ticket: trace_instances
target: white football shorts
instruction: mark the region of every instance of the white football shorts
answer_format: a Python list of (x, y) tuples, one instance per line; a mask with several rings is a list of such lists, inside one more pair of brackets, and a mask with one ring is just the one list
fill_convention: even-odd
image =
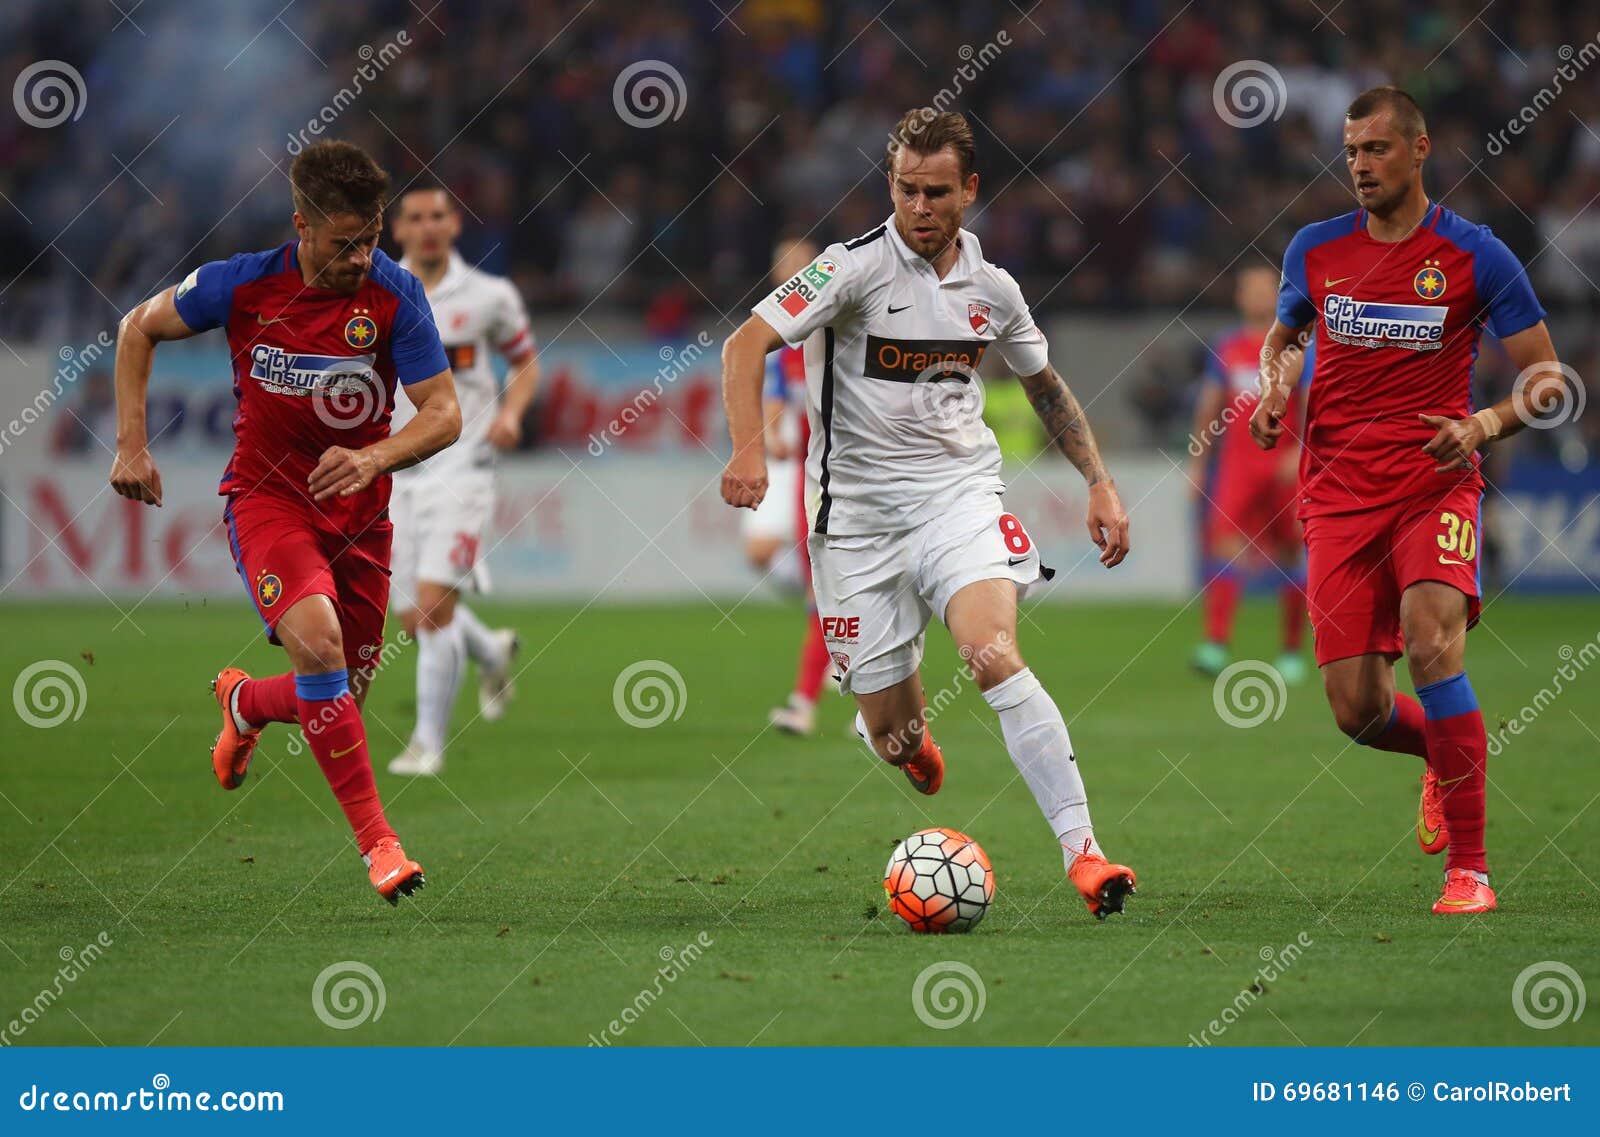
[(912, 675), (921, 664), (927, 623), (934, 615), (942, 619), (950, 599), (964, 586), (987, 579), (1010, 579), (1017, 584), (1020, 598), (1030, 586), (1055, 574), (1041, 563), (1039, 550), (1016, 517), (1005, 511), (1000, 495), (984, 491), (963, 494), (945, 511), (914, 528), (890, 533), (828, 536), (813, 534), (808, 539), (817, 609), (835, 670), (846, 693), (870, 693), (888, 688)]
[(391, 605), (399, 611), (414, 605), (418, 581), (436, 583), (461, 591), (487, 592), (489, 580), (485, 558), (494, 506), (494, 474), (490, 471), (473, 471), (444, 478), (428, 475), (395, 479), (389, 509), (394, 531), (391, 561)]

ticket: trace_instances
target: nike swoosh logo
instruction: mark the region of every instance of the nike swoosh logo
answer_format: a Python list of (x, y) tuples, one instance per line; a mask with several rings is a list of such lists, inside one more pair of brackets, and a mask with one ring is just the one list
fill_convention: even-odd
[(1452, 565), (1467, 566), (1469, 562), (1446, 557), (1440, 554), (1438, 561), (1441, 565)]
[(1351, 276), (1347, 276), (1347, 277), (1335, 279), (1329, 279), (1325, 277), (1324, 288), (1331, 287), (1354, 278)]
[(1448, 786), (1453, 785), (1464, 780), (1471, 775), (1462, 775), (1448, 780), (1441, 779), (1437, 782), (1437, 786), (1442, 789)]
[(1475, 905), (1480, 902), (1476, 900), (1441, 900), (1440, 903), (1447, 907), (1465, 907)]
[(348, 755), (358, 749), (360, 744), (355, 744), (343, 750), (333, 750), (330, 756), (335, 759)]
[(1008, 565), (1014, 567), (1028, 560), (1028, 556), (1026, 555), (1016, 557), (1012, 557), (1008, 559)]
[(262, 326), (268, 326), (280, 322), (287, 322), (288, 318), (284, 317), (269, 319), (264, 318), (262, 314), (258, 312), (257, 317), (258, 323)]
[(898, 307), (890, 306), (886, 309), (888, 314), (894, 314), (906, 310), (913, 306), (909, 304)]
[(1425, 814), (1423, 808), (1419, 802), (1417, 824), (1417, 830), (1424, 843), (1431, 845), (1438, 839), (1439, 828), (1430, 829), (1426, 828)]

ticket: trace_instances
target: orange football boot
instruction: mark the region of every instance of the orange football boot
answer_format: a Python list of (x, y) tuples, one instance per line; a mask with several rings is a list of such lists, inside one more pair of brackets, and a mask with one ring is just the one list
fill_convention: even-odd
[(1429, 767), (1421, 777), (1422, 790), (1417, 813), (1416, 834), (1419, 846), (1425, 854), (1436, 855), (1447, 849), (1449, 841), (1437, 775)]
[(1103, 855), (1087, 852), (1087, 841), (1085, 851), (1077, 855), (1067, 875), (1083, 897), (1091, 913), (1100, 921), (1110, 914), (1123, 912), (1125, 897), (1136, 894), (1137, 875), (1127, 866), (1109, 863)]
[(1470, 870), (1455, 869), (1447, 871), (1441, 896), (1432, 907), (1433, 914), (1472, 914), (1493, 911), (1496, 907), (1496, 896), (1488, 884), (1480, 882)]
[(904, 773), (911, 785), (920, 793), (930, 796), (937, 793), (941, 787), (944, 774), (944, 763), (942, 753), (929, 734), (925, 732), (923, 744), (917, 755), (902, 763), (895, 763)]
[(406, 855), (397, 838), (389, 837), (380, 839), (363, 858), (369, 868), (370, 881), (382, 897), (392, 905), (397, 905), (400, 896), (409, 896), (426, 884), (422, 867)]
[(234, 692), (240, 683), (250, 678), (241, 668), (224, 668), (210, 686), (221, 708), (222, 728), (215, 742), (212, 753), (213, 769), (218, 781), (225, 790), (235, 789), (246, 779), (249, 765), (260, 736), (260, 727), (245, 732), (238, 729), (232, 712)]

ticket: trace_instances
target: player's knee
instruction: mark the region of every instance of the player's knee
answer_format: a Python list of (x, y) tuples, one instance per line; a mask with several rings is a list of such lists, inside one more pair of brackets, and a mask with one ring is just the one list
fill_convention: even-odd
[(337, 624), (327, 628), (315, 628), (302, 633), (299, 638), (299, 651), (295, 654), (302, 670), (314, 669), (318, 674), (343, 669), (346, 665), (341, 634)]
[(1436, 677), (1446, 677), (1460, 670), (1458, 656), (1462, 640), (1462, 632), (1447, 627), (1437, 621), (1428, 620), (1416, 622), (1406, 629), (1405, 640), (1408, 659), (1415, 680), (1420, 683), (1430, 682)]
[(1338, 728), (1349, 737), (1357, 741), (1369, 741), (1386, 726), (1393, 705), (1380, 696), (1366, 692), (1328, 691), (1329, 702)]
[(959, 650), (980, 690), (987, 691), (1022, 671), (1025, 665), (1014, 641), (1008, 636), (1001, 636), (980, 646), (963, 645)]

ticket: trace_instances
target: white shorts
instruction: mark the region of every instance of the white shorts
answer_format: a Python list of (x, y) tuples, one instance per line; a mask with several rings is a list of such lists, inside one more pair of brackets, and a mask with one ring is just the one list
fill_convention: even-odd
[(798, 482), (800, 475), (800, 461), (793, 459), (769, 462), (768, 471), (769, 482), (767, 492), (761, 503), (755, 510), (744, 513), (742, 517), (742, 531), (746, 539), (762, 537), (786, 541), (798, 539), (797, 534), (801, 526), (796, 515), (800, 508)]
[(484, 555), (494, 504), (494, 477), (491, 471), (476, 471), (451, 477), (447, 482), (432, 476), (394, 479), (389, 512), (394, 529), (391, 562), (391, 606), (399, 611), (414, 606), (418, 581), (430, 582), (461, 591), (486, 591), (490, 585)]
[(1029, 586), (1054, 574), (1042, 565), (1038, 549), (1016, 517), (1005, 512), (1000, 495), (983, 492), (961, 496), (944, 512), (915, 528), (886, 534), (825, 536), (813, 534), (808, 539), (817, 609), (829, 650), (845, 693), (870, 693), (888, 688), (912, 675), (921, 664), (926, 626), (933, 615), (942, 619), (950, 599), (965, 586), (986, 579), (1010, 579), (1024, 595)]

